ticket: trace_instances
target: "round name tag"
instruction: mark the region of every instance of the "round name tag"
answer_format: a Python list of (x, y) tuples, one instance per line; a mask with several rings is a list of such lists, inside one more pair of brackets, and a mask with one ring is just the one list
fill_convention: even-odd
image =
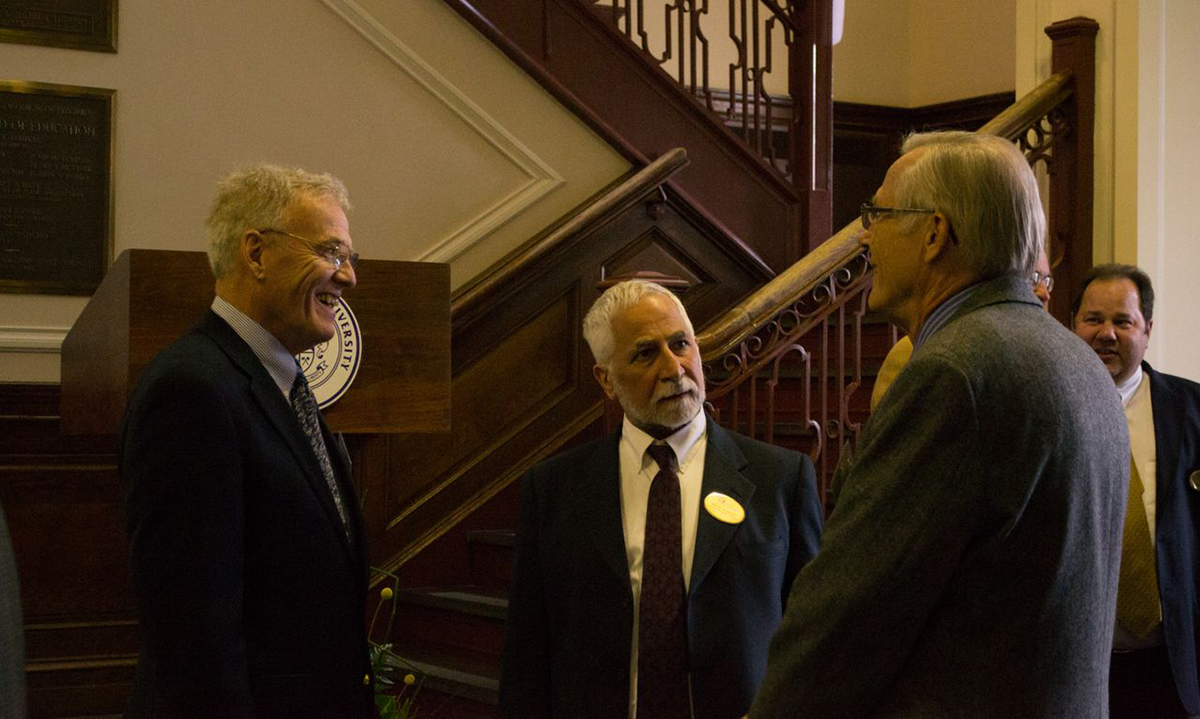
[(745, 512), (742, 506), (733, 498), (718, 492), (711, 492), (704, 499), (704, 506), (710, 515), (719, 521), (729, 524), (740, 524), (745, 518)]
[(325, 409), (334, 403), (349, 389), (357, 374), (360, 364), (362, 350), (360, 330), (356, 319), (345, 300), (340, 298), (335, 309), (336, 332), (332, 339), (296, 356), (319, 407)]

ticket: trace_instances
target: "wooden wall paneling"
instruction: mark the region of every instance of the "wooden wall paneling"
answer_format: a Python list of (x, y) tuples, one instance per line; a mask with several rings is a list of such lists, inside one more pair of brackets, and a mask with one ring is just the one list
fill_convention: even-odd
[(59, 387), (55, 385), (8, 385), (0, 385), (0, 502), (4, 508), (17, 560), (26, 635), (27, 679), (31, 717), (120, 715), (134, 676), (139, 638), (128, 566), (128, 546), (116, 467), (116, 438), (112, 436), (65, 436), (59, 433)]
[(832, 214), (834, 227), (840, 228), (857, 218), (860, 205), (869, 199), (882, 182), (887, 169), (899, 156), (899, 148), (905, 134), (910, 132), (955, 129), (976, 130), (1014, 102), (1014, 93), (1006, 92), (913, 108), (901, 108), (844, 102), (833, 102), (834, 121), (833, 178), (834, 189)]

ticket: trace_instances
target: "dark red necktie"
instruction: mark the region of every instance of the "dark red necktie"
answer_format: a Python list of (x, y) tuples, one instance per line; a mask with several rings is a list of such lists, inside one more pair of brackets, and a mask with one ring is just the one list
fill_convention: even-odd
[(675, 453), (669, 445), (653, 444), (646, 450), (661, 468), (652, 480), (648, 501), (644, 544), (639, 625), (637, 719), (688, 719), (690, 711), (687, 670), (686, 594), (682, 572), (681, 511), (680, 491)]

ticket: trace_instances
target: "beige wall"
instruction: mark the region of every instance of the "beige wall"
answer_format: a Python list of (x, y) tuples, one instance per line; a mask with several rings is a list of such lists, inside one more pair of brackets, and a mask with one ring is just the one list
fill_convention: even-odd
[[(351, 231), (360, 253), (371, 258), (448, 260), (457, 286), (629, 169), (627, 163), (439, 0), (208, 0), (202, 1), (122, 0), (117, 55), (0, 43), (3, 78), (115, 88), (115, 248), (202, 249), (203, 223), (215, 179), (237, 166), (260, 159), (330, 171), (345, 179), (352, 195)], [(86, 302), (78, 298), (0, 295), (0, 381), (58, 381), (58, 344)]]
[(833, 51), (834, 93), (835, 100), (902, 107), (915, 107), (1013, 90), (1017, 0), (846, 0), (843, 40)]
[(1139, 47), (1138, 80), (1137, 186), (1138, 208), (1136, 262), (1153, 275), (1157, 296), (1150, 361), (1163, 370), (1200, 381), (1200, 335), (1196, 331), (1197, 289), (1200, 285), (1200, 245), (1196, 238), (1196, 203), (1200, 161), (1200, 91), (1195, 82), (1195, 69), (1200, 66), (1200, 3), (1193, 0), (1157, 0), (1140, 2), (1138, 25)]
[(1026, 91), (1049, 74), (1050, 45), (1041, 30), (1051, 22), (1080, 15), (1098, 20), (1095, 152), (1094, 262), (1136, 263), (1149, 273), (1156, 288), (1155, 322), (1147, 359), (1162, 370), (1200, 380), (1200, 340), (1193, 331), (1196, 277), (1200, 276), (1200, 247), (1192, 237), (1196, 179), (1200, 174), (1200, 149), (1195, 140), (1200, 114), (1200, 91), (1192, 78), (1200, 56), (1200, 4), (1192, 0), (1018, 0), (1017, 93)]

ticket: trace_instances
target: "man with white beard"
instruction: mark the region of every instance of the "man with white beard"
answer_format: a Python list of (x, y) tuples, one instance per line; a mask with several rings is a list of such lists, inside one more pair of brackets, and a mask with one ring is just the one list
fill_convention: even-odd
[(609, 398), (618, 400), (626, 416), (620, 430), (533, 467), (522, 480), (520, 525), (500, 684), (501, 717), (640, 717), (644, 719), (721, 719), (745, 714), (765, 671), (768, 642), (781, 617), (793, 578), (818, 550), (822, 519), (813, 466), (807, 456), (746, 438), (717, 426), (703, 413), (704, 379), (693, 328), (681, 302), (665, 288), (645, 281), (628, 281), (611, 287), (595, 302), (582, 328), (596, 361), (593, 373)]

